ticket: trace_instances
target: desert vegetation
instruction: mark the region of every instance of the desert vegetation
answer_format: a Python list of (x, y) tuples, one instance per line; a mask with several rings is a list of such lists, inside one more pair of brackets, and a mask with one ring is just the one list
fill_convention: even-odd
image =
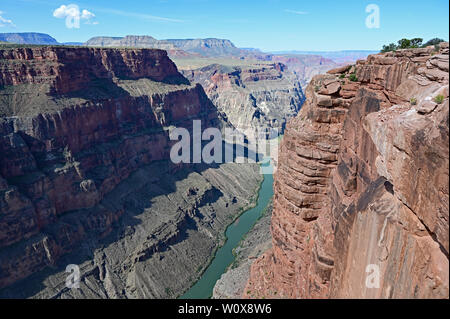
[(397, 42), (397, 44), (393, 43), (387, 44), (389, 45), (384, 45), (381, 51), (382, 52), (386, 52), (395, 51), (401, 49), (403, 49), (425, 47), (432, 45), (436, 45), (442, 42), (444, 42), (444, 40), (439, 38), (434, 38), (424, 43), (422, 38), (417, 38), (409, 39), (403, 38)]

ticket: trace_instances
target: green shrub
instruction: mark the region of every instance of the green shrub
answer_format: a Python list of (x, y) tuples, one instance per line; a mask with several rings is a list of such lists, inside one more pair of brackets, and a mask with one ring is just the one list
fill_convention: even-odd
[(383, 46), (381, 52), (383, 53), (388, 52), (395, 51), (399, 49), (404, 49), (415, 48), (424, 47), (432, 45), (438, 46), (439, 43), (445, 41), (442, 39), (438, 38), (434, 38), (428, 41), (424, 44), (422, 44), (423, 40), (422, 38), (417, 38), (409, 39), (403, 38), (396, 43), (398, 44), (392, 43)]
[(438, 44), (442, 42), (444, 42), (444, 40), (439, 38), (434, 38), (428, 41), (424, 44), (423, 43), (422, 47), (426, 47), (431, 45), (435, 45), (435, 49), (437, 45), (439, 48)]
[(344, 73), (340, 75), (339, 78), (343, 79), (344, 77), (345, 79), (345, 74)]
[(387, 45), (384, 45), (381, 51), (383, 53), (394, 51), (397, 49), (397, 45), (395, 43), (391, 43)]
[(408, 47), (413, 48), (418, 48), (422, 45), (423, 39), (421, 38), (414, 38), (410, 40), (410, 46)]
[(410, 104), (412, 105), (416, 105), (417, 103), (417, 99), (414, 97), (413, 96), (410, 100)]
[(320, 86), (318, 85), (316, 85), (314, 89), (316, 93), (317, 92), (320, 90)]
[(355, 82), (359, 81), (358, 80), (357, 75), (356, 77), (356, 73), (351, 73), (349, 77), (350, 81)]
[(400, 49), (417, 48), (421, 46), (423, 41), (423, 39), (422, 38), (418, 38), (408, 39), (405, 38), (398, 41), (398, 46), (396, 46)]
[(434, 100), (437, 104), (441, 104), (443, 102), (444, 98), (444, 96), (442, 95), (437, 95), (434, 99)]

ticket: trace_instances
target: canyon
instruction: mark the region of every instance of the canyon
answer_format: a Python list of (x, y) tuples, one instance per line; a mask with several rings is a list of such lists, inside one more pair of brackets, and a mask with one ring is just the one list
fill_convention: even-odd
[[(220, 244), (225, 229), (245, 207), (251, 205), (262, 178), (257, 164), (175, 165), (168, 159), (172, 142), (168, 133), (175, 127), (192, 128), (192, 120), (200, 120), (203, 128), (227, 125), (199, 84), (192, 84), (180, 73), (165, 51), (153, 49), (132, 49), (82, 48), (55, 46), (13, 46), (0, 49), (0, 289), (0, 296), (4, 298), (175, 298), (195, 282)], [(76, 264), (81, 270), (80, 289), (67, 289), (65, 266)]]
[(302, 88), (312, 76), (320, 72), (339, 65), (332, 61), (316, 56), (286, 57), (269, 55), (257, 50), (239, 49), (229, 40), (215, 39), (158, 40), (150, 36), (130, 36), (121, 38), (103, 37), (96, 37), (87, 41), (86, 45), (94, 47), (154, 47), (167, 50), (169, 55), (184, 76), (192, 82), (201, 84), (208, 96), (217, 108), (219, 113), (237, 130), (249, 136), (255, 135), (255, 129), (276, 129), (282, 134), (287, 119), (292, 118), (299, 110), (305, 99)]
[[(258, 191), (263, 180), (258, 164), (175, 164), (170, 161), (170, 133), (176, 126), (192, 131), (192, 120), (200, 120), (202, 128), (232, 127), (248, 135), (256, 128), (275, 128), (283, 132), (273, 187), (273, 200), (260, 220), (234, 250), (234, 260), (214, 287), (213, 298), (449, 298), (449, 49), (447, 41), (434, 46), (371, 55), (354, 63), (345, 56), (338, 62), (319, 55), (267, 54), (251, 49), (238, 49), (230, 40), (212, 39), (160, 40), (147, 36), (129, 36), (122, 38), (96, 37), (83, 47), (0, 45), (0, 298), (179, 298), (200, 279), (218, 250), (225, 242), (225, 231), (242, 213), (257, 203)], [(68, 289), (66, 266), (77, 265), (81, 271), (80, 289)]]
[(272, 247), (252, 264), (250, 278), (242, 295), (246, 298), (449, 298), (449, 51), (447, 41), (425, 48), (407, 49), (373, 55), (352, 65), (343, 66), (313, 78), (306, 89), (306, 102), (297, 116), (288, 122), (279, 152), (278, 168), (275, 174), (273, 208), (271, 225)]

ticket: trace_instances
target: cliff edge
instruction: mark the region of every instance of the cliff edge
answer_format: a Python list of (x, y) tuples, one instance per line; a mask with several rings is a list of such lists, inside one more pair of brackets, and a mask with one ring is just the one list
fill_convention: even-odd
[(314, 77), (306, 90), (307, 101), (295, 119), (289, 121), (279, 152), (279, 164), (274, 183), (274, 206), (271, 227), (273, 248), (252, 264), (250, 279), (244, 292), (245, 298), (449, 298), (449, 292), (449, 70), (449, 54), (448, 43), (441, 43), (438, 48), (432, 47), (402, 50), (370, 56), (354, 65), (332, 70), (327, 74)]

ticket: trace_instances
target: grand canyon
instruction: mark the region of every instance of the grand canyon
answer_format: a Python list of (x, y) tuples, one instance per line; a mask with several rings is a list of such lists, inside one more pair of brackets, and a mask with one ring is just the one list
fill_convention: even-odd
[[(286, 299), (449, 299), (449, 44), (444, 38), (416, 45), (418, 39), (402, 40), (381, 50), (301, 51), (264, 50), (238, 47), (231, 40), (218, 38), (158, 39), (151, 35), (94, 36), (84, 42), (59, 42), (48, 34), (27, 32), (0, 33), (0, 299), (68, 299)], [(174, 132), (181, 129), (189, 135), (188, 148), (196, 148), (196, 125), (225, 137), (219, 144), (220, 162), (195, 161), (195, 150), (186, 161), (173, 161)], [(252, 146), (257, 132), (264, 132), (264, 151)], [(239, 134), (238, 145), (231, 145), (225, 136), (229, 130)], [(243, 159), (236, 154), (224, 160), (227, 150), (236, 151), (241, 146)], [(7, 23), (0, 10), (0, 26)], [(202, 147), (209, 141), (203, 134)]]

